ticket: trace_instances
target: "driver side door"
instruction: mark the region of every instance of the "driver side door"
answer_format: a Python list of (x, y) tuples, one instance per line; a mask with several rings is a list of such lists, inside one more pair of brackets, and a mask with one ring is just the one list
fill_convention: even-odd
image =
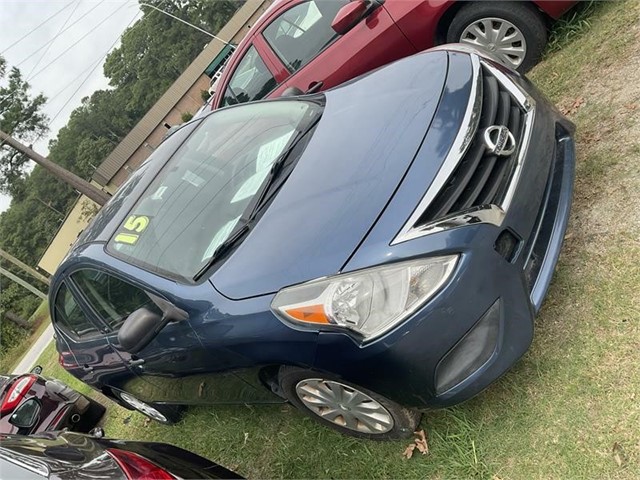
[(222, 352), (212, 352), (205, 349), (193, 328), (189, 318), (176, 319), (163, 326), (148, 344), (136, 352), (127, 351), (118, 341), (118, 333), (131, 314), (139, 309), (144, 308), (160, 317), (171, 315), (170, 311), (180, 311), (198, 317), (198, 305), (157, 291), (127, 279), (123, 279), (107, 271), (92, 269), (82, 269), (72, 275), (74, 282), (94, 311), (108, 327), (107, 342), (133, 374), (113, 379), (112, 387), (128, 393), (145, 402), (184, 404), (210, 404), (248, 401), (255, 397), (255, 388), (237, 376), (230, 370)]

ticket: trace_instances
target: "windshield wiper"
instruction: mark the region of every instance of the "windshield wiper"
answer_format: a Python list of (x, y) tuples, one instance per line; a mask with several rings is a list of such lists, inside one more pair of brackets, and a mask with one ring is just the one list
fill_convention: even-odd
[(289, 146), (274, 162), (271, 167), (268, 175), (256, 193), (245, 211), (239, 221), (240, 226), (222, 243), (217, 247), (213, 254), (198, 272), (194, 275), (193, 279), (197, 281), (213, 264), (241, 239), (248, 233), (253, 220), (261, 208), (266, 202), (266, 197), (271, 188), (276, 182), (284, 168), (289, 158), (301, 139), (309, 133), (315, 126), (320, 119), (316, 119), (310, 126), (303, 131), (298, 130), (296, 135), (291, 141)]
[(302, 138), (308, 134), (317, 124), (317, 120), (304, 131), (297, 131), (296, 135), (292, 140), (289, 147), (280, 155), (272, 165), (268, 175), (255, 195), (247, 209), (243, 215), (243, 220), (249, 222), (254, 219), (256, 215), (266, 202), (268, 193), (276, 182), (283, 170), (292, 153), (295, 149)]
[[(290, 148), (282, 154), (272, 165), (269, 173), (250, 205), (242, 216), (239, 221), (241, 226), (234, 231), (229, 237), (216, 248), (213, 254), (200, 270), (196, 273), (193, 279), (197, 281), (213, 264), (242, 238), (249, 231), (251, 222), (262, 205), (265, 195), (279, 175), (288, 157), (296, 143), (305, 134), (299, 133), (295, 138)], [(246, 217), (246, 211), (251, 212)]]
[(256, 194), (252, 202), (251, 209), (246, 209), (250, 212), (246, 221), (252, 220), (255, 216), (257, 212), (263, 204), (267, 193), (278, 178), (289, 155), (293, 149), (291, 148), (277, 159), (272, 165), (268, 175), (263, 182), (259, 190)]
[(193, 279), (197, 281), (214, 263), (232, 247), (249, 231), (250, 227), (249, 223), (244, 223), (234, 231), (229, 237), (216, 248), (213, 254), (194, 276)]

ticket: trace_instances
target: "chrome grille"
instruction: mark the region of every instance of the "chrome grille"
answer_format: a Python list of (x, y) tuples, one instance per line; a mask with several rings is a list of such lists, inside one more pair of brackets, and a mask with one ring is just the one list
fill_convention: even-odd
[[(519, 176), (523, 158), (527, 148), (534, 114), (534, 101), (498, 68), (472, 54), (475, 81), (461, 128), (440, 170), (422, 200), (392, 244), (396, 244), (416, 237), (470, 223), (484, 222), (500, 225), (505, 212), (509, 205)], [(484, 133), (487, 128), (496, 125), (507, 126), (516, 141), (516, 149), (508, 156), (497, 156), (488, 150), (484, 141)]]
[(501, 157), (488, 151), (484, 141), (484, 130), (493, 125), (506, 125), (514, 137), (517, 145), (521, 145), (524, 130), (523, 117), (525, 113), (512, 96), (484, 66), (482, 72), (482, 108), (478, 127), (470, 146), (451, 176), (429, 206), (415, 223), (419, 226), (481, 205), (500, 205), (508, 187), (510, 179), (514, 171), (518, 156), (518, 148), (509, 156)]

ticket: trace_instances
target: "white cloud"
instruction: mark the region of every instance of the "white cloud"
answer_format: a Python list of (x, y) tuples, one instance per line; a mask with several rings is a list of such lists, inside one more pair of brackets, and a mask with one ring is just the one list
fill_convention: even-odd
[(11, 198), (5, 195), (1, 194), (0, 195), (0, 212), (4, 211), (4, 210), (8, 209), (11, 201)]
[[(34, 145), (34, 150), (46, 155), (48, 141), (56, 136), (57, 131), (66, 124), (71, 111), (80, 105), (81, 99), (99, 89), (106, 88), (109, 84), (102, 72), (102, 61), (75, 95), (71, 95), (82, 83), (89, 72), (77, 77), (93, 64), (98, 62), (104, 54), (121, 35), (127, 26), (140, 11), (136, 0), (76, 0), (73, 4), (19, 43), (2, 54), (10, 67), (20, 64), (35, 51), (48, 42), (60, 31), (65, 22), (67, 27), (95, 6), (93, 11), (58, 37), (50, 47), (41, 61), (37, 64), (45, 49), (41, 50), (19, 66), (24, 76), (33, 70), (29, 82), (34, 93), (42, 93), (49, 98), (66, 89), (43, 108), (51, 120), (58, 113), (57, 118), (51, 123), (49, 134)], [(70, 0), (39, 1), (35, 0), (3, 0), (0, 4), (0, 51), (5, 50), (8, 46), (68, 4)], [(0, 196), (0, 212), (8, 208), (7, 199)], [(48, 64), (69, 47), (71, 48), (47, 68)], [(87, 33), (86, 38), (78, 42)]]

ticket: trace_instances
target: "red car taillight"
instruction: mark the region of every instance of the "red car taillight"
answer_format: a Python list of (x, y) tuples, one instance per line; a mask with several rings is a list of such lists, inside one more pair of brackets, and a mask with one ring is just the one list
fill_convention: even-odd
[(106, 451), (116, 462), (123, 471), (129, 480), (176, 480), (175, 476), (143, 457), (135, 453), (114, 448), (109, 448)]
[(26, 375), (16, 380), (7, 392), (0, 406), (0, 415), (4, 415), (14, 410), (31, 388), (38, 378), (34, 375)]

